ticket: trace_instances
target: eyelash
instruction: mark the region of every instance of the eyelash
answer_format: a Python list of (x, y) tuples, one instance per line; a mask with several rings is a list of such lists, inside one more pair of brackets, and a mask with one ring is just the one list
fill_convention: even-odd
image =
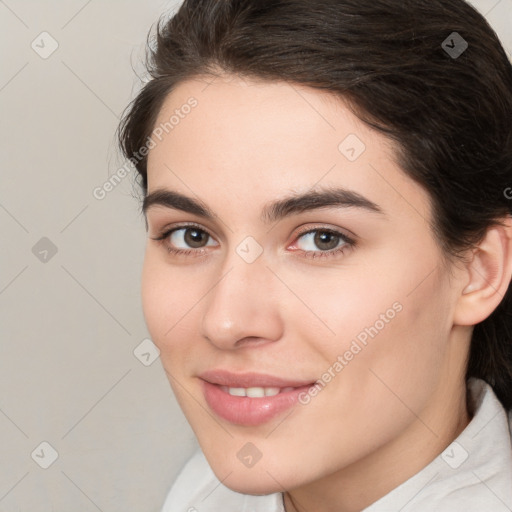
[[(337, 237), (343, 242), (342, 246), (334, 249), (323, 251), (306, 251), (298, 249), (298, 251), (303, 253), (303, 257), (312, 259), (319, 258), (330, 258), (342, 254), (346, 251), (355, 247), (357, 242), (343, 233), (333, 229), (324, 227), (316, 227), (314, 228), (308, 228), (301, 231), (297, 234), (295, 240), (299, 239), (305, 235), (316, 232), (328, 233)], [(189, 256), (200, 257), (206, 252), (204, 248), (192, 249), (181, 249), (171, 247), (166, 241), (169, 236), (174, 232), (182, 229), (195, 228), (205, 233), (210, 237), (213, 238), (209, 232), (199, 225), (188, 223), (190, 224), (178, 225), (166, 230), (156, 237), (152, 239), (161, 243), (170, 254), (181, 256)]]
[(206, 250), (200, 248), (198, 249), (177, 249), (170, 246), (166, 241), (167, 239), (172, 233), (181, 229), (191, 228), (195, 228), (205, 233), (211, 237), (210, 233), (200, 226), (199, 225), (188, 223), (190, 224), (178, 225), (173, 227), (169, 229), (165, 230), (158, 236), (153, 238), (153, 240), (160, 242), (170, 254), (181, 256), (202, 256)]
[(306, 251), (299, 249), (296, 250), (302, 253), (303, 257), (312, 259), (319, 258), (329, 258), (344, 254), (348, 250), (355, 248), (356, 244), (356, 241), (345, 234), (339, 231), (321, 226), (312, 228), (310, 227), (302, 230), (295, 236), (295, 241), (308, 234), (318, 232), (330, 234), (336, 236), (344, 244), (339, 247), (333, 249), (322, 251), (323, 250), (313, 251)]

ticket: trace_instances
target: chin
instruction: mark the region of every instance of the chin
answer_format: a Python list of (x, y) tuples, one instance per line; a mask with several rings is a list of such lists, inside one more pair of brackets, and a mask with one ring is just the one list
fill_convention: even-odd
[(223, 484), (230, 489), (241, 494), (254, 495), (267, 495), (283, 491), (282, 487), (266, 473), (264, 475), (253, 473), (254, 474), (248, 473), (247, 476), (235, 475), (234, 473), (224, 480)]
[(248, 468), (236, 459), (234, 463), (227, 464), (226, 459), (216, 460), (212, 460), (208, 459), (209, 464), (216, 476), (225, 486), (234, 491), (239, 493), (251, 495), (266, 495), (281, 492), (285, 489), (292, 489), (301, 483), (297, 481), (297, 476), (291, 468), (275, 467), (273, 464), (267, 463), (262, 459), (253, 466)]

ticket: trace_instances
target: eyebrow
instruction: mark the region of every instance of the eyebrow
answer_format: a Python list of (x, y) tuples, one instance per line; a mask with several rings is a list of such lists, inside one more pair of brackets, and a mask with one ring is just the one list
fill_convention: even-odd
[(342, 208), (358, 208), (370, 212), (384, 215), (383, 210), (375, 203), (357, 192), (342, 188), (330, 188), (316, 191), (311, 191), (301, 194), (295, 194), (276, 201), (265, 207), (262, 214), (262, 219), (269, 223), (280, 220), (290, 215), (318, 209), (333, 207)]
[[(275, 222), (291, 215), (319, 209), (332, 207), (343, 208), (357, 208), (382, 215), (386, 215), (380, 206), (357, 192), (343, 188), (330, 188), (302, 193), (297, 193), (275, 201), (265, 206), (262, 211), (261, 219), (267, 223)], [(149, 209), (159, 206), (179, 210), (212, 220), (217, 216), (201, 201), (168, 189), (156, 189), (144, 198), (142, 210), (145, 215)]]
[(210, 219), (213, 219), (215, 216), (211, 210), (202, 202), (177, 192), (166, 189), (156, 189), (156, 190), (146, 195), (143, 201), (142, 207), (142, 211), (145, 215), (150, 208), (159, 206), (184, 211), (192, 214)]

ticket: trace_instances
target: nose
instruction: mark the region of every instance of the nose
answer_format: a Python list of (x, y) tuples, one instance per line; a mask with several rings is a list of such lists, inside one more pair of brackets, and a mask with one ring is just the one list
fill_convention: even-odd
[(256, 262), (246, 263), (235, 254), (223, 267), (223, 274), (218, 276), (210, 292), (205, 298), (202, 322), (202, 335), (218, 348), (228, 350), (274, 342), (280, 339), (283, 333), (283, 321), (279, 305), (278, 286), (279, 282), (265, 264), (264, 260), (261, 256)]

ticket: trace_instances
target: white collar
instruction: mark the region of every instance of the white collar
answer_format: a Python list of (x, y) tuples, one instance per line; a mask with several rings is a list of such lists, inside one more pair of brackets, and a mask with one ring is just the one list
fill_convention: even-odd
[(508, 418), (505, 410), (490, 386), (482, 380), (473, 378), (468, 381), (468, 393), (473, 405), (473, 417), (465, 429), (444, 451), (422, 470), (373, 504), (365, 509), (364, 512), (419, 512), (435, 510), (439, 512), (451, 512), (455, 511), (474, 512), (488, 511), (497, 512), (510, 512), (512, 508), (512, 412)]

